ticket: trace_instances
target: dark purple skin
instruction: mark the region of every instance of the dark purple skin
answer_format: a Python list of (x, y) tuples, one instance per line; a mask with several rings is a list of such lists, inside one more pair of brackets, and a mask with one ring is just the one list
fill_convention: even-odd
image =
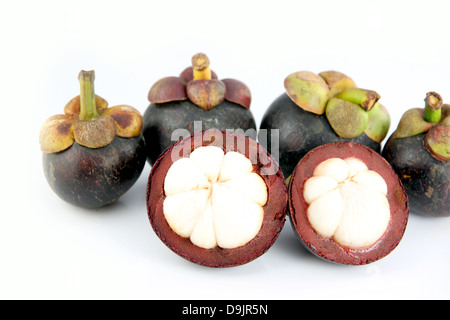
[[(372, 149), (378, 153), (381, 153), (381, 145), (371, 139), (364, 133), (355, 138), (347, 139), (340, 138), (333, 130), (328, 121), (325, 114), (317, 115), (304, 110), (293, 102), (285, 92), (269, 106), (262, 119), (258, 136), (258, 142), (272, 154), (272, 147), (275, 147), (272, 142), (272, 129), (279, 129), (279, 163), (285, 177), (288, 178), (292, 173), (296, 165), (305, 154), (316, 147), (324, 144), (341, 141), (342, 142), (356, 142)], [(267, 138), (266, 140), (265, 133), (262, 129), (267, 129)]]
[(114, 202), (127, 191), (138, 179), (144, 167), (146, 160), (145, 144), (142, 135), (132, 138), (122, 138), (116, 136), (110, 144), (102, 148), (94, 149), (81, 146), (76, 142), (68, 149), (57, 153), (43, 154), (43, 165), (45, 177), (53, 190), (61, 199), (76, 206), (87, 208), (97, 208), (105, 206)]
[[(194, 133), (194, 121), (201, 121), (201, 127), (198, 131), (211, 129), (226, 130), (233, 130), (242, 129), (241, 133), (255, 140), (256, 138), (256, 124), (253, 116), (250, 110), (239, 105), (226, 100), (211, 109), (206, 111), (196, 105), (188, 100), (157, 104), (151, 103), (143, 115), (143, 134), (147, 145), (148, 161), (152, 166), (161, 154), (169, 147), (179, 140)], [(177, 136), (172, 141), (172, 133), (177, 129), (185, 129), (189, 132), (184, 136)]]
[(423, 140), (425, 133), (410, 137), (398, 139), (390, 138), (386, 143), (383, 149), (382, 156), (389, 162), (400, 178), (408, 195), (411, 211), (419, 215), (441, 217), (446, 216), (450, 216), (450, 162), (445, 163), (439, 161), (432, 157), (424, 147)]

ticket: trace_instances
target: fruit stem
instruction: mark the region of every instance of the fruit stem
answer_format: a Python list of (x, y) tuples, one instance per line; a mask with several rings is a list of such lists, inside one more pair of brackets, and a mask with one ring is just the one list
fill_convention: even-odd
[(354, 103), (362, 107), (366, 111), (370, 111), (375, 105), (380, 98), (380, 95), (376, 92), (372, 90), (368, 90), (359, 88), (349, 88), (337, 94), (336, 97), (343, 100)]
[(80, 84), (80, 107), (79, 120), (90, 120), (94, 119), (98, 117), (98, 113), (95, 101), (94, 83), (95, 75), (95, 71), (87, 71), (81, 70), (78, 77)]
[(441, 110), (442, 102), (443, 102), (442, 98), (438, 93), (434, 92), (428, 92), (425, 99), (425, 105), (424, 120), (430, 123), (439, 123), (441, 119)]
[(210, 80), (211, 78), (210, 62), (206, 54), (202, 53), (196, 53), (192, 58), (193, 76), (193, 80)]

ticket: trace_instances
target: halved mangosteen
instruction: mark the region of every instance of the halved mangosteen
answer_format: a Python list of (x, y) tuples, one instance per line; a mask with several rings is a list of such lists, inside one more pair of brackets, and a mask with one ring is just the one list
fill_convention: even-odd
[(156, 234), (170, 249), (185, 259), (198, 264), (213, 267), (229, 267), (245, 264), (259, 257), (271, 247), (284, 226), (287, 206), (287, 190), (281, 170), (268, 152), (255, 141), (241, 134), (215, 130), (205, 130), (184, 138), (167, 149), (155, 163), (150, 174), (147, 191), (147, 203), (149, 220)]
[(291, 178), (288, 191), (290, 218), (293, 227), (305, 247), (317, 256), (333, 262), (352, 265), (364, 265), (378, 260), (389, 254), (399, 243), (402, 238), (407, 225), (409, 213), (408, 199), (400, 180), (387, 161), (373, 150), (360, 144), (351, 142), (336, 142), (317, 147), (304, 156), (296, 167)]
[(256, 140), (256, 124), (250, 108), (251, 100), (251, 94), (249, 88), (241, 81), (229, 78), (219, 80), (215, 72), (210, 69), (210, 63), (208, 57), (203, 53), (197, 53), (192, 58), (192, 66), (187, 68), (177, 77), (172, 76), (163, 78), (154, 83), (150, 89), (148, 96), (150, 103), (143, 116), (143, 134), (146, 141), (148, 152), (148, 161), (152, 166), (162, 152), (175, 142), (196, 132), (209, 129), (232, 130), (242, 133)]

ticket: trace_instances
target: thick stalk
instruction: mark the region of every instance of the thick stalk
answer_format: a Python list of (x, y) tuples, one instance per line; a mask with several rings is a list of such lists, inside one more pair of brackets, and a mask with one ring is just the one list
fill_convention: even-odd
[(193, 80), (210, 80), (211, 78), (210, 62), (206, 54), (200, 53), (198, 53), (192, 57), (193, 76)]
[(425, 105), (424, 120), (430, 123), (439, 123), (441, 119), (441, 111), (442, 101), (443, 101), (440, 95), (435, 92), (428, 92), (425, 99)]
[(80, 107), (79, 120), (92, 120), (98, 118), (98, 113), (95, 101), (94, 83), (95, 75), (94, 71), (87, 71), (81, 70), (78, 77), (80, 84)]

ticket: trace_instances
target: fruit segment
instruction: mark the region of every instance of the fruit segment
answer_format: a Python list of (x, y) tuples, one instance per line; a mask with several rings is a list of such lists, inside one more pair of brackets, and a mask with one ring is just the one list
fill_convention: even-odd
[[(253, 239), (257, 234), (261, 228), (264, 215), (263, 207), (239, 192), (218, 183), (214, 187), (212, 198), (214, 222), (214, 228), (218, 246), (229, 249), (238, 247), (244, 245)], [(249, 184), (248, 189), (253, 187)]]
[[(225, 182), (221, 181), (223, 185), (243, 195), (247, 198), (255, 202), (261, 206), (265, 205), (267, 201), (267, 197), (266, 186), (264, 182), (260, 176), (257, 173), (252, 172), (239, 176), (238, 176)], [(251, 185), (252, 189), (247, 188)]]
[(251, 241), (258, 233), (262, 227), (264, 216), (263, 206), (267, 203), (268, 198), (267, 187), (261, 176), (254, 172), (251, 161), (242, 154), (232, 151), (225, 154), (221, 148), (211, 146), (196, 148), (188, 158), (182, 158), (174, 162), (169, 169), (164, 182), (164, 190), (166, 197), (163, 204), (163, 213), (171, 229), (181, 237), (189, 238), (193, 244), (201, 248), (210, 249), (218, 247), (230, 249), (242, 246)]
[(172, 229), (176, 230), (177, 234), (183, 237), (189, 237), (192, 233), (197, 223), (207, 206), (209, 194), (209, 190), (194, 190), (174, 194), (166, 198), (163, 205), (165, 217)]
[(249, 173), (253, 170), (251, 162), (245, 157), (238, 152), (230, 151), (225, 154), (220, 174), (220, 181), (226, 181), (231, 179), (235, 177), (243, 176), (244, 174)]
[(325, 193), (326, 193), (335, 189), (338, 187), (338, 182), (331, 177), (327, 176), (313, 176), (305, 182), (304, 195), (305, 200), (309, 205), (315, 200)]
[(173, 164), (165, 179), (164, 189), (166, 196), (170, 196), (177, 193), (189, 191), (196, 189), (207, 188), (209, 184), (207, 177), (203, 174), (193, 161), (189, 158), (182, 158)]
[(324, 161), (317, 166), (314, 171), (313, 176), (328, 176), (334, 179), (338, 182), (342, 182), (344, 180), (348, 177), (348, 167), (347, 162), (339, 158), (331, 158)]
[(310, 204), (307, 213), (308, 219), (314, 229), (321, 236), (325, 238), (331, 238), (334, 234), (339, 226), (343, 214), (344, 204), (338, 188), (336, 188), (320, 196)]
[(172, 76), (163, 78), (154, 83), (149, 91), (148, 98), (150, 102), (159, 104), (174, 101), (180, 101), (189, 100), (199, 107), (205, 110), (209, 110), (219, 105), (225, 100), (235, 103), (246, 109), (250, 109), (251, 97), (249, 88), (241, 81), (234, 79), (227, 79), (219, 80), (216, 74), (210, 68), (210, 61), (206, 54), (202, 53), (197, 53), (192, 58), (192, 66), (182, 71), (179, 77)]
[(308, 205), (307, 216), (312, 227), (319, 235), (325, 238), (332, 238), (341, 245), (353, 248), (362, 248), (372, 245), (384, 234), (388, 227), (390, 219), (390, 208), (386, 197), (387, 193), (387, 185), (383, 178), (376, 172), (368, 169), (366, 165), (358, 159), (351, 157), (345, 159), (331, 158), (324, 161), (317, 166), (312, 177), (305, 181), (304, 198)]

